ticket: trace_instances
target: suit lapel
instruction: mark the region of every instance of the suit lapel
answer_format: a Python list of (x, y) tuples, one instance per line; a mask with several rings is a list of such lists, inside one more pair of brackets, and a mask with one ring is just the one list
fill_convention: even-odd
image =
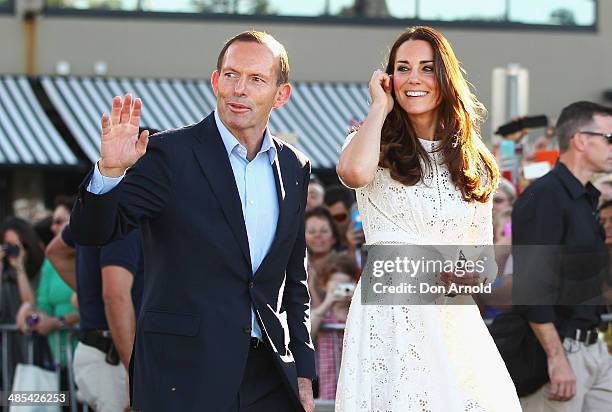
[(241, 202), (229, 158), (214, 120), (214, 115), (212, 114), (203, 120), (203, 131), (199, 137), (200, 143), (194, 145), (194, 154), (216, 197), (231, 229), (250, 268), (251, 262), (246, 229)]

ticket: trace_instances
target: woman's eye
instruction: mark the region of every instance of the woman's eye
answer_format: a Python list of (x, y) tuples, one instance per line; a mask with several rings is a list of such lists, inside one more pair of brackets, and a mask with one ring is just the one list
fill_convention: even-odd
[(397, 71), (402, 72), (404, 72), (409, 70), (408, 67), (404, 66), (399, 66), (397, 69)]
[(431, 66), (426, 66), (422, 69), (427, 72), (431, 72), (433, 71), (433, 67)]

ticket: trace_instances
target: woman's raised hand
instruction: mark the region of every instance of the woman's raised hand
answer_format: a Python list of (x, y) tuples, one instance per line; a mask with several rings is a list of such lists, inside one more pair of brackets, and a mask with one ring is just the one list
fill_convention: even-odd
[(384, 105), (387, 115), (393, 109), (394, 101), (392, 94), (392, 76), (380, 70), (376, 70), (373, 74), (369, 83), (369, 90), (373, 105), (379, 104)]

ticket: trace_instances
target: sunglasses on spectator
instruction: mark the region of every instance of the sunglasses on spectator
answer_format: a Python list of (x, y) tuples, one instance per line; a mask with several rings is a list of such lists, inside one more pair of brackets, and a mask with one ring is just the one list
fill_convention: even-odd
[(348, 217), (348, 214), (346, 213), (340, 213), (338, 214), (334, 214), (333, 217), (335, 221), (340, 223), (345, 221)]
[(612, 133), (606, 133), (587, 131), (581, 131), (578, 133), (580, 133), (591, 136), (601, 136), (606, 138), (608, 143), (608, 144), (612, 144)]

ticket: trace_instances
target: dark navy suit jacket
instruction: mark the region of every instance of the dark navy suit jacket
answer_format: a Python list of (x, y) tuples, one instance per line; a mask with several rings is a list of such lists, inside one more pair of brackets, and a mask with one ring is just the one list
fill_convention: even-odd
[(236, 399), (248, 357), (251, 334), (251, 304), (255, 308), (264, 337), (272, 346), (275, 360), (289, 390), (298, 401), (297, 377), (315, 378), (314, 351), (309, 334), (309, 296), (306, 284), (304, 214), (310, 168), (309, 159), (292, 147), (274, 138), (279, 160), (273, 164), (279, 204), (279, 215), (276, 233), (270, 251), (253, 277), (247, 235), (239, 196), (228, 157), (212, 114), (199, 123), (151, 136), (146, 154), (129, 170), (120, 184), (105, 195), (94, 195), (86, 190), (91, 172), (81, 185), (70, 223), (77, 243), (85, 245), (102, 245), (125, 236), (139, 226), (142, 232), (145, 266), (144, 295), (138, 321), (133, 355), (132, 398), (135, 409), (146, 411), (225, 411)]

